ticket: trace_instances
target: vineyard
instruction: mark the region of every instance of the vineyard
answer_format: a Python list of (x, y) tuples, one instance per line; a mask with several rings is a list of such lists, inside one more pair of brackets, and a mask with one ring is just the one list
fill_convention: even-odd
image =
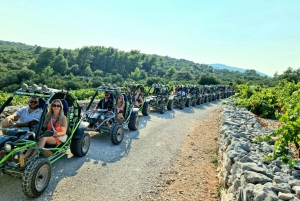
[[(266, 156), (265, 159), (268, 160), (279, 158), (284, 162), (292, 166), (297, 162), (296, 155), (299, 155), (300, 141), (300, 83), (296, 84), (294, 82), (280, 81), (275, 87), (265, 88), (258, 86), (250, 86), (249, 84), (245, 84), (237, 86), (237, 94), (233, 97), (238, 98), (236, 105), (245, 107), (253, 113), (263, 118), (278, 119), (283, 125), (268, 136), (261, 136), (254, 140), (256, 141), (268, 141), (272, 139), (277, 139), (274, 148), (274, 152), (272, 156)], [(291, 149), (296, 151), (297, 154), (291, 154)]]

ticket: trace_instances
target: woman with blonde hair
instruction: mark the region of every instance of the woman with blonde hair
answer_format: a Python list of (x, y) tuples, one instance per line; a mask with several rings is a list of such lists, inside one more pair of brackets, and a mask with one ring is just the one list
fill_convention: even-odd
[(125, 103), (124, 96), (121, 94), (120, 93), (118, 98), (116, 107), (117, 113), (118, 122), (121, 124), (123, 123), (123, 118), (124, 118), (123, 114), (125, 109)]
[[(65, 142), (67, 138), (66, 131), (66, 126), (67, 122), (66, 117), (63, 112), (63, 105), (61, 101), (57, 99), (56, 98), (48, 107), (48, 111), (45, 117), (44, 124), (44, 128), (46, 128), (46, 132), (48, 131), (53, 132), (52, 136), (43, 137), (42, 135), (40, 139), (39, 140), (38, 145), (41, 149), (42, 148), (47, 144), (52, 145), (56, 145), (60, 143), (61, 142)], [(25, 153), (25, 158), (26, 158), (33, 154), (32, 151), (34, 149), (30, 149)], [(46, 150), (42, 151), (43, 155), (51, 155), (52, 153), (53, 152), (49, 153), (50, 152)]]

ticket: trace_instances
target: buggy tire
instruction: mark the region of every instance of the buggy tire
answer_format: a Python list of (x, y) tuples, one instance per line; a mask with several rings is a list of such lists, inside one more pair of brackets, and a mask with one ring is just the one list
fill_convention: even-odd
[(150, 104), (148, 102), (144, 102), (142, 110), (142, 114), (145, 116), (149, 116), (150, 110)]
[(130, 118), (128, 125), (129, 130), (137, 131), (136, 130), (138, 129), (139, 125), (139, 117), (136, 113), (134, 117)]
[(115, 145), (117, 145), (121, 143), (124, 137), (124, 130), (122, 126), (123, 125), (117, 124), (113, 124), (110, 130), (110, 136), (111, 142)]
[(179, 106), (180, 109), (182, 110), (184, 108), (184, 104), (183, 101), (180, 101)]
[(27, 165), (24, 171), (24, 173), (22, 177), (22, 189), (25, 195), (29, 197), (36, 198), (40, 196), (46, 189), (47, 188), (51, 178), (51, 168), (50, 161), (46, 158), (41, 158), (37, 157), (31, 160)]
[(197, 100), (193, 99), (191, 104), (192, 106), (196, 106), (196, 101)]
[(208, 96), (205, 96), (203, 102), (203, 103), (207, 103), (208, 101), (207, 102)]
[(167, 107), (168, 110), (172, 110), (173, 108), (173, 100), (169, 100)]
[(190, 107), (190, 106), (191, 102), (190, 104), (191, 101), (188, 97), (185, 104), (186, 107)]
[(89, 149), (90, 145), (90, 135), (88, 133), (84, 132), (83, 136), (80, 138), (73, 138), (71, 142), (70, 148), (71, 152), (74, 156), (78, 156), (81, 157), (86, 155)]
[(196, 102), (197, 105), (200, 105), (201, 103), (201, 99), (203, 99), (199, 97)]
[(165, 110), (165, 106), (162, 102), (159, 106), (159, 110), (160, 114), (164, 114)]

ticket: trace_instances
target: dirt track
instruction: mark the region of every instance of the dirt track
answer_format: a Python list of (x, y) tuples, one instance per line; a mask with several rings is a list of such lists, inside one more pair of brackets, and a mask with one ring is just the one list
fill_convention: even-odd
[[(180, 158), (181, 152), (186, 139), (198, 129), (201, 122), (207, 118), (211, 113), (221, 107), (220, 102), (215, 102), (180, 110), (175, 108), (173, 111), (167, 111), (162, 115), (154, 111), (148, 117), (140, 116), (140, 127), (138, 131), (126, 131), (124, 141), (119, 145), (113, 145), (107, 135), (103, 134), (93, 135), (91, 141), (91, 147), (86, 157), (80, 158), (73, 157), (71, 153), (52, 165), (52, 177), (49, 186), (43, 195), (36, 200), (148, 200), (159, 199), (158, 195), (161, 189), (161, 184), (164, 179), (164, 175), (169, 173)], [(5, 175), (0, 176), (0, 200), (30, 200), (23, 193), (21, 187), (21, 180)]]

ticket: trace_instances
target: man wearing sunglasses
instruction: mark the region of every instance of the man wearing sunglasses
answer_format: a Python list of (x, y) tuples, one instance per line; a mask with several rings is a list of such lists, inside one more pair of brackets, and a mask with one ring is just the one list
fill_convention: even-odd
[(94, 112), (97, 112), (97, 109), (105, 109), (112, 110), (113, 106), (113, 102), (110, 97), (110, 93), (107, 91), (106, 90), (104, 97), (104, 99), (101, 99), (97, 105), (94, 110)]
[[(29, 130), (28, 125), (29, 122), (34, 121), (39, 122), (42, 113), (42, 109), (39, 108), (39, 98), (34, 96), (29, 97), (28, 106), (18, 109), (15, 113), (5, 118), (2, 122), (2, 128), (16, 127), (20, 127), (25, 130)], [(6, 130), (2, 130), (3, 134), (6, 134)], [(17, 122), (13, 122), (17, 120), (19, 121)]]

